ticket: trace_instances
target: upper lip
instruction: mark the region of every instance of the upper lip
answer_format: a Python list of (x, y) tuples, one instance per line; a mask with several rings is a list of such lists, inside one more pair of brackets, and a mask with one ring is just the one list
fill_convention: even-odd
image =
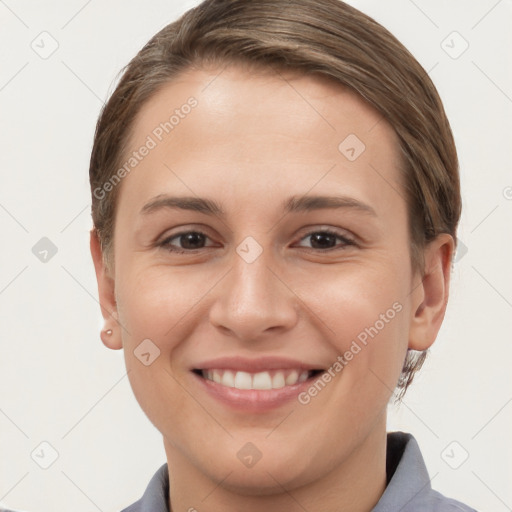
[(200, 370), (220, 369), (253, 372), (258, 372), (270, 370), (285, 369), (295, 369), (305, 371), (324, 369), (322, 365), (316, 365), (300, 361), (282, 357), (270, 356), (266, 356), (255, 358), (248, 358), (237, 356), (235, 357), (225, 357), (213, 359), (201, 362), (194, 366), (193, 369)]

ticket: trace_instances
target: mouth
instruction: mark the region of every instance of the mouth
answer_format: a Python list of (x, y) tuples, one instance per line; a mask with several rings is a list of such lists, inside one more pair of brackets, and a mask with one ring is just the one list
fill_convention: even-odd
[(310, 364), (306, 355), (299, 359), (293, 359), (281, 356), (268, 354), (253, 358), (238, 356), (226, 356), (208, 360), (198, 361), (190, 369), (198, 391), (221, 405), (237, 412), (253, 413), (260, 413), (273, 410), (298, 399), (300, 395), (327, 371), (318, 364)]
[(265, 371), (255, 372), (240, 371), (228, 369), (194, 369), (193, 372), (204, 380), (215, 383), (220, 386), (228, 388), (234, 388), (240, 390), (256, 390), (265, 391), (276, 390), (288, 387), (294, 387), (316, 377), (324, 371), (323, 369), (306, 370), (298, 368), (296, 369), (274, 369)]

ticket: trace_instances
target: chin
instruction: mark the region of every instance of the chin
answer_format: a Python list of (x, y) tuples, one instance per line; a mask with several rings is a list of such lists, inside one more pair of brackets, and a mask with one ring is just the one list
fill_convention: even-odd
[(292, 489), (299, 485), (298, 480), (306, 480), (305, 474), (302, 479), (297, 475), (290, 474), (289, 467), (285, 468), (277, 468), (273, 466), (263, 466), (258, 470), (254, 469), (236, 468), (226, 479), (224, 474), (218, 476), (217, 480), (222, 482), (222, 487), (234, 493), (249, 496), (269, 496), (283, 493), (283, 488)]
[[(306, 484), (309, 480), (315, 478), (311, 465), (304, 456), (303, 449), (297, 446), (294, 450), (290, 448), (291, 455), (282, 451), (268, 447), (261, 450), (261, 457), (256, 462), (247, 460), (247, 465), (242, 462), (246, 453), (252, 452), (250, 447), (239, 449), (230, 449), (228, 453), (233, 453), (235, 457), (213, 456), (204, 461), (209, 477), (216, 481), (221, 482), (222, 487), (236, 493), (251, 496), (264, 496), (283, 492), (283, 487), (290, 489)], [(211, 460), (217, 460), (215, 467), (211, 467)]]

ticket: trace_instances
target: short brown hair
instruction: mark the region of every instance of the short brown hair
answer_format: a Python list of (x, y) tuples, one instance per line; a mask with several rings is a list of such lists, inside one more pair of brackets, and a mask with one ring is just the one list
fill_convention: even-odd
[[(386, 29), (370, 17), (339, 0), (206, 0), (157, 33), (126, 66), (115, 90), (102, 110), (96, 128), (89, 169), (92, 198), (92, 215), (94, 228), (99, 239), (107, 268), (113, 268), (113, 241), (116, 200), (120, 187), (115, 187), (103, 197), (97, 193), (115, 173), (129, 144), (136, 116), (147, 101), (164, 85), (189, 68), (210, 63), (247, 63), (266, 68), (296, 71), (330, 78), (354, 91), (380, 112), (398, 136), (403, 164), (404, 197), (408, 206), (412, 267), (423, 274), (422, 249), (440, 233), (448, 233), (456, 240), (456, 231), (461, 211), (461, 204), (457, 154), (450, 126), (437, 91), (427, 73), (406, 48)], [(408, 351), (397, 387), (401, 397), (425, 359), (426, 352)]]

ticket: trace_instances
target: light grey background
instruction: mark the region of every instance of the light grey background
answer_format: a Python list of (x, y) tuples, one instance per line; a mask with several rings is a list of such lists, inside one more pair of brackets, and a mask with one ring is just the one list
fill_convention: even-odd
[[(113, 85), (117, 73), (154, 33), (198, 1), (78, 0), (39, 2), (0, 0), (0, 226), (2, 237), (0, 256), (0, 503), (32, 512), (119, 510), (139, 498), (153, 473), (166, 460), (160, 435), (148, 421), (134, 399), (125, 372), (122, 353), (107, 350), (100, 341), (101, 318), (93, 266), (89, 253), (90, 197), (88, 186), (88, 163), (96, 118)], [(454, 266), (451, 298), (445, 322), (427, 363), (400, 407), (390, 407), (389, 429), (411, 431), (420, 443), (435, 488), (482, 511), (512, 511), (512, 406), (511, 361), (512, 275), (511, 271), (512, 179), (511, 167), (512, 103), (512, 1), (354, 0), (350, 3), (386, 26), (406, 45), (429, 72), (440, 93), (452, 125), (460, 157), (464, 211), (458, 237), (467, 249)], [(31, 250), (43, 236), (53, 241), (58, 252), (43, 263)]]

